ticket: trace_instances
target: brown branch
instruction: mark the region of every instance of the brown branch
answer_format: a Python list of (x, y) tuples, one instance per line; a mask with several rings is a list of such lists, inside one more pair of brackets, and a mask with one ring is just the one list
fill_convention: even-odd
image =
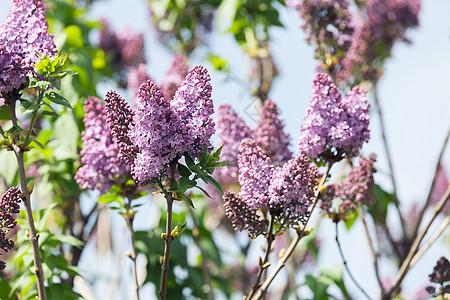
[(365, 296), (367, 299), (371, 300), (370, 296), (367, 293), (362, 287), (356, 280), (352, 274), (349, 268), (346, 260), (343, 253), (339, 239), (338, 228), (338, 222), (335, 222), (335, 238), (338, 248), (339, 252), (345, 268), (348, 274), (353, 282), (357, 287)]
[(420, 244), (427, 233), (429, 229), (433, 222), (444, 207), (448, 201), (450, 197), (450, 184), (449, 184), (445, 193), (436, 206), (433, 211), (431, 218), (425, 226), (421, 231), (414, 241), (410, 249), (406, 258), (403, 262), (396, 276), (391, 288), (387, 291), (382, 300), (387, 300), (393, 298), (398, 292), (401, 284), (408, 271), (412, 267), (411, 263), (413, 259), (419, 248)]
[(431, 186), (428, 194), (427, 199), (422, 209), (419, 213), (419, 216), (415, 225), (413, 233), (411, 237), (412, 238), (414, 238), (417, 234), (426, 210), (428, 207), (431, 201), (432, 196), (436, 181), (439, 168), (449, 140), (450, 134), (450, 127), (445, 138), (445, 139), (438, 158)]
[(166, 299), (167, 289), (167, 276), (169, 268), (169, 261), (171, 245), (174, 239), (171, 234), (172, 222), (172, 214), (173, 198), (171, 193), (163, 190), (165, 197), (167, 201), (167, 212), (166, 231), (164, 239), (165, 243), (165, 247), (163, 261), (161, 267), (161, 278), (159, 294), (159, 299), (164, 300)]
[(379, 272), (379, 266), (378, 259), (379, 253), (376, 253), (374, 248), (374, 244), (369, 231), (367, 223), (365, 217), (365, 213), (362, 207), (360, 207), (362, 206), (358, 207), (358, 214), (363, 224), (371, 256), (372, 261), (374, 268), (378, 284), (382, 292), (383, 295), (384, 291), (384, 288), (382, 284)]
[(273, 230), (273, 218), (270, 222), (268, 234), (267, 239), (267, 246), (265, 251), (264, 260), (262, 260), (260, 256), (259, 259), (259, 266), (257, 276), (253, 285), (252, 284), (252, 289), (249, 295), (246, 299), (252, 299), (252, 298), (258, 290), (261, 285), (261, 283), (260, 282), (263, 274), (267, 269), (270, 266), (269, 261), (269, 257), (274, 239)]
[[(39, 300), (47, 300), (46, 295), (44, 281), (44, 274), (40, 254), (38, 239), (39, 235), (37, 234), (32, 211), (30, 193), (27, 186), (25, 169), (24, 164), (24, 149), (16, 145), (17, 140), (17, 136), (14, 136), (13, 145), (14, 152), (17, 160), (21, 188), (24, 196), (23, 199), (27, 222), (29, 229), (29, 239), (32, 247), (33, 257), (35, 267), (34, 271), (36, 276), (38, 293)], [(10, 98), (9, 103), (9, 110), (10, 108), (12, 122), (14, 127), (17, 128), (18, 126), (15, 108), (16, 99), (12, 100)], [(33, 127), (33, 124), (29, 125)]]

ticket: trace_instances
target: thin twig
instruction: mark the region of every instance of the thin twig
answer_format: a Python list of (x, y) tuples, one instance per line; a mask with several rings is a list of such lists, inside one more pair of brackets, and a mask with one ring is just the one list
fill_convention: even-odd
[(419, 248), (420, 244), (427, 233), (430, 227), (437, 216), (442, 210), (448, 201), (450, 197), (450, 184), (449, 184), (445, 193), (436, 206), (433, 211), (431, 218), (425, 226), (421, 231), (414, 241), (411, 247), (396, 276), (391, 288), (387, 291), (382, 300), (386, 300), (390, 299), (395, 296), (398, 291), (401, 284), (404, 278), (411, 267), (411, 263), (415, 255)]
[(260, 256), (259, 259), (259, 266), (257, 276), (253, 285), (252, 284), (252, 288), (251, 292), (247, 298), (248, 299), (252, 299), (252, 298), (258, 290), (261, 284), (260, 281), (263, 274), (267, 269), (269, 265), (268, 263), (269, 261), (269, 256), (271, 251), (272, 245), (273, 239), (274, 241), (273, 230), (273, 219), (271, 219), (270, 222), (268, 234), (267, 239), (267, 246), (265, 251), (264, 260), (262, 260)]
[(159, 294), (159, 298), (162, 300), (166, 300), (167, 288), (167, 276), (169, 268), (169, 261), (171, 245), (174, 238), (173, 238), (171, 234), (172, 222), (172, 213), (173, 199), (171, 193), (164, 190), (164, 194), (167, 201), (167, 215), (165, 240), (165, 247), (163, 261), (161, 267), (161, 278)]
[(435, 232), (430, 238), (414, 256), (412, 260), (411, 261), (410, 268), (412, 268), (417, 262), (421, 257), (431, 246), (448, 227), (450, 223), (450, 216), (447, 216), (441, 223), (437, 230)]
[(384, 288), (382, 284), (379, 272), (379, 266), (378, 259), (379, 253), (375, 252), (373, 241), (371, 237), (365, 217), (365, 213), (362, 207), (360, 205), (358, 208), (358, 214), (363, 224), (367, 241), (369, 248), (373, 265), (374, 267), (375, 272), (377, 281), (381, 290), (382, 294), (384, 294)]
[(133, 226), (134, 217), (134, 213), (131, 207), (131, 203), (133, 199), (132, 196), (128, 196), (127, 209), (127, 213), (124, 217), (128, 228), (131, 240), (131, 254), (130, 252), (128, 256), (129, 256), (132, 262), (132, 270), (134, 282), (136, 298), (138, 300), (140, 299), (139, 292), (139, 283), (137, 273), (137, 267), (136, 263), (137, 253), (135, 245), (135, 234)]
[(424, 215), (426, 210), (430, 204), (438, 173), (441, 162), (450, 137), (450, 128), (449, 128), (438, 158), (431, 186), (428, 194), (427, 199), (422, 209), (420, 210), (418, 218), (414, 228), (413, 235), (410, 237), (413, 238), (416, 236), (421, 224)]
[(358, 288), (366, 297), (367, 299), (371, 300), (370, 296), (367, 293), (356, 280), (352, 274), (349, 268), (346, 260), (343, 253), (339, 239), (338, 224), (338, 222), (335, 222), (335, 234), (336, 232), (335, 238), (338, 248), (344, 266), (348, 274), (353, 282)]
[(280, 271), (286, 264), (287, 260), (291, 257), (296, 247), (302, 238), (307, 235), (306, 228), (309, 221), (311, 217), (313, 211), (318, 201), (319, 196), (321, 188), (323, 187), (329, 175), (331, 168), (333, 164), (332, 163), (327, 166), (326, 171), (321, 180), (316, 190), (314, 198), (309, 210), (307, 214), (306, 220), (303, 226), (302, 226), (296, 230), (297, 234), (286, 251), (284, 255), (278, 262), (275, 268), (269, 276), (264, 282), (261, 287), (253, 298), (249, 298), (249, 300), (254, 299), (262, 299), (271, 283)]
[(406, 227), (400, 209), (400, 205), (397, 192), (398, 191), (396, 183), (393, 165), (391, 152), (389, 146), (386, 135), (386, 131), (383, 114), (381, 108), (378, 97), (377, 88), (377, 83), (374, 83), (374, 95), (375, 105), (379, 118), (380, 125), (382, 138), (390, 172), (390, 175), (393, 187), (394, 204), (395, 204), (404, 235), (406, 235)]
[(212, 285), (211, 276), (209, 272), (208, 268), (206, 264), (206, 260), (207, 258), (199, 237), (199, 231), (198, 226), (193, 209), (189, 206), (188, 205), (188, 210), (192, 219), (193, 225), (193, 230), (192, 234), (194, 239), (194, 241), (198, 248), (199, 248), (202, 261), (201, 267), (203, 275), (204, 275), (206, 283), (207, 284), (209, 289), (208, 294), (208, 299), (210, 300), (214, 300), (214, 295)]
[[(29, 239), (31, 243), (35, 268), (34, 270), (37, 280), (37, 287), (39, 300), (47, 300), (46, 295), (44, 281), (44, 274), (40, 254), (38, 239), (39, 235), (37, 234), (32, 213), (30, 193), (27, 186), (25, 169), (24, 164), (24, 150), (16, 145), (17, 137), (14, 135), (14, 146), (13, 144), (14, 151), (17, 161), (21, 188), (24, 196), (23, 200), (25, 209), (27, 222), (29, 229)], [(15, 108), (16, 99), (9, 99), (9, 105), (13, 126), (18, 128), (18, 126)], [(31, 122), (29, 126), (34, 126)]]

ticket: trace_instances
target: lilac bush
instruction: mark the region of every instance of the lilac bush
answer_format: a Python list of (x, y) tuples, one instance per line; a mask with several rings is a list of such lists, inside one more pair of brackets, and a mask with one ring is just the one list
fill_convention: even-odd
[[(11, 187), (4, 193), (0, 199), (0, 249), (6, 252), (14, 248), (14, 241), (7, 237), (6, 238), (6, 233), (10, 231), (15, 228), (17, 224), (16, 219), (18, 213), (20, 209), (19, 204), (21, 201), (21, 190), (17, 187)], [(0, 271), (4, 269), (6, 265), (3, 261), (0, 260)]]

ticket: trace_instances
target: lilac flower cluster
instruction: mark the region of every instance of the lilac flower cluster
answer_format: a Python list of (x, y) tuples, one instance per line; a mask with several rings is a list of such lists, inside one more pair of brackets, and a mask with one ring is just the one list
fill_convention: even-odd
[(307, 42), (313, 44), (315, 48), (315, 58), (321, 61), (321, 65), (318, 68), (319, 71), (326, 71), (335, 79), (337, 74), (342, 70), (342, 60), (345, 54), (351, 46), (352, 36), (354, 32), (354, 25), (352, 21), (352, 16), (349, 10), (349, 4), (347, 0), (289, 0), (285, 3), (300, 12), (300, 17), (306, 22), (301, 26), (308, 34)]
[(176, 116), (182, 127), (182, 132), (184, 136), (184, 146), (185, 148), (183, 152), (187, 152), (191, 157), (197, 157), (202, 150), (203, 146), (211, 148), (210, 138), (215, 132), (215, 124), (211, 116), (214, 112), (213, 103), (211, 97), (212, 87), (210, 83), (211, 79), (206, 68), (200, 66), (196, 66), (190, 71), (181, 85), (176, 92), (174, 97), (170, 104)]
[[(15, 215), (18, 214), (20, 209), (19, 204), (21, 201), (21, 190), (17, 187), (11, 187), (3, 194), (0, 200), (0, 249), (7, 252), (14, 247), (14, 241), (6, 237), (6, 233), (14, 228), (17, 224)], [(2, 261), (0, 261), (0, 271), (5, 268), (5, 263)]]
[(139, 183), (144, 183), (164, 173), (169, 163), (177, 157), (183, 150), (183, 136), (178, 132), (180, 125), (175, 118), (169, 102), (165, 97), (159, 87), (151, 81), (141, 85), (137, 98), (137, 106), (134, 112), (133, 122), (129, 129), (129, 137), (132, 144), (137, 146), (139, 150), (133, 162), (133, 176)]
[(290, 138), (284, 131), (284, 125), (279, 118), (279, 112), (275, 102), (266, 99), (261, 111), (261, 116), (255, 128), (253, 129), (246, 125), (244, 120), (240, 118), (234, 110), (228, 105), (221, 106), (218, 113), (217, 122), (218, 134), (220, 138), (219, 144), (224, 145), (221, 153), (223, 160), (231, 164), (231, 166), (223, 167), (219, 169), (220, 180), (228, 183), (237, 179), (237, 173), (238, 167), (237, 158), (241, 142), (245, 139), (254, 139), (275, 164), (280, 164), (292, 158), (292, 153), (289, 149)]
[(241, 231), (248, 228), (250, 237), (265, 233), (267, 229), (267, 220), (261, 218), (258, 214), (258, 210), (268, 211), (274, 223), (278, 224), (282, 228), (286, 226), (292, 226), (304, 221), (314, 197), (315, 189), (319, 175), (317, 167), (311, 164), (305, 154), (290, 160), (280, 167), (275, 167), (269, 158), (255, 141), (249, 139), (242, 142), (238, 157), (240, 193), (236, 194), (228, 191), (223, 199), (226, 213), (232, 222), (234, 229)]
[(248, 126), (246, 124), (244, 120), (238, 116), (236, 112), (232, 109), (230, 105), (221, 105), (217, 115), (217, 132), (220, 139), (220, 144), (223, 145), (221, 156), (222, 160), (227, 162), (231, 165), (229, 166), (222, 167), (217, 170), (222, 181), (227, 183), (237, 179), (238, 175), (238, 167), (237, 156), (239, 152), (239, 147), (242, 141), (250, 138), (255, 139), (254, 131)]
[(133, 66), (137, 66), (146, 62), (144, 48), (144, 40), (142, 34), (136, 34), (128, 29), (124, 29), (116, 33), (111, 29), (109, 23), (103, 19), (103, 28), (100, 33), (99, 40), (99, 47), (112, 57), (112, 62), (115, 67), (120, 69), (123, 68), (127, 68)]
[[(321, 201), (320, 206), (324, 214), (328, 215), (336, 221), (343, 219), (350, 213), (355, 211), (359, 205), (365, 204), (366, 205), (371, 203), (370, 191), (374, 184), (373, 174), (377, 171), (374, 165), (376, 161), (376, 154), (370, 154), (369, 157), (362, 157), (359, 162), (359, 164), (350, 170), (345, 179), (335, 184), (328, 185), (325, 190), (321, 192)], [(333, 206), (333, 199), (338, 198), (340, 199), (338, 212)]]
[(35, 64), (39, 59), (37, 53), (44, 55), (51, 56), (56, 53), (56, 49), (53, 39), (53, 35), (48, 33), (48, 24), (45, 18), (45, 9), (41, 0), (13, 0), (12, 6), (5, 20), (5, 23), (0, 26), (0, 55), (1, 53), (0, 66), (1, 73), (0, 80), (0, 93), (10, 93), (24, 88), (27, 80), (27, 75), (31, 75), (35, 76), (34, 69)]
[(355, 210), (359, 204), (369, 204), (370, 200), (370, 190), (374, 185), (374, 181), (373, 174), (377, 171), (374, 165), (376, 161), (376, 154), (370, 154), (369, 157), (362, 157), (358, 165), (352, 168), (345, 179), (335, 185), (335, 196), (341, 198), (340, 211), (343, 212), (351, 212)]
[(273, 159), (275, 163), (279, 163), (284, 162), (292, 158), (292, 153), (289, 149), (290, 140), (289, 135), (284, 132), (284, 124), (279, 118), (279, 112), (276, 103), (270, 100), (266, 100), (262, 108), (259, 120), (255, 129), (256, 135), (255, 141), (257, 142), (268, 156)]
[(446, 300), (445, 295), (450, 294), (450, 263), (448, 259), (442, 256), (437, 262), (434, 268), (433, 267), (433, 272), (429, 276), (430, 282), (438, 285), (438, 289), (434, 286), (429, 286), (425, 289), (429, 292), (428, 293), (436, 297), (440, 295), (444, 297), (441, 298)]
[(347, 80), (352, 77), (354, 82), (358, 82), (364, 80), (376, 81), (380, 75), (383, 61), (389, 56), (393, 46), (398, 40), (408, 41), (405, 36), (405, 33), (408, 28), (413, 28), (418, 26), (418, 14), (420, 10), (420, 0), (369, 0), (366, 4), (366, 12), (367, 18), (355, 31), (353, 42), (343, 62), (343, 72), (338, 76), (340, 80)]
[(331, 0), (290, 0), (286, 3), (300, 12), (301, 18), (305, 21), (303, 28), (308, 34), (307, 41), (315, 45), (315, 57), (322, 62), (318, 69), (328, 72), (339, 84), (344, 83), (353, 85), (365, 80), (376, 81), (380, 75), (384, 60), (389, 57), (393, 46), (399, 40), (407, 41), (404, 34), (408, 28), (418, 27), (418, 13), (420, 9), (420, 0), (370, 0), (358, 3), (361, 10), (361, 15), (365, 16), (361, 23), (357, 21), (358, 17), (350, 13), (348, 0), (335, 1)]
[(155, 181), (160, 176), (166, 172), (169, 164), (177, 160), (186, 152), (193, 157), (197, 157), (204, 147), (211, 148), (210, 139), (215, 130), (211, 116), (214, 112), (211, 96), (211, 90), (210, 77), (206, 69), (201, 66), (197, 66), (190, 71), (176, 92), (173, 100), (169, 101), (158, 86), (150, 80), (140, 86), (136, 102), (136, 109), (132, 110), (118, 94), (112, 91), (108, 93), (106, 99), (107, 119), (113, 135), (118, 142), (121, 154), (132, 167), (132, 176), (141, 184)]
[(314, 198), (314, 189), (319, 178), (318, 168), (310, 167), (310, 161), (306, 155), (302, 154), (299, 156), (290, 160), (280, 167), (275, 170), (269, 189), (270, 200), (269, 201), (269, 209), (276, 220), (281, 224), (295, 225), (299, 222), (303, 222), (309, 207), (312, 203)]
[(85, 129), (82, 133), (82, 140), (85, 146), (81, 153), (81, 160), (84, 165), (78, 170), (75, 176), (77, 183), (81, 185), (83, 189), (99, 189), (101, 193), (106, 193), (114, 183), (118, 182), (120, 176), (130, 172), (130, 168), (119, 156), (119, 149), (118, 144), (114, 142), (110, 129), (107, 122), (107, 118), (102, 100), (95, 97), (89, 97), (85, 102), (84, 106), (85, 114), (84, 119)]
[(164, 94), (169, 100), (173, 99), (178, 88), (181, 84), (185, 78), (188, 73), (188, 68), (187, 61), (185, 56), (181, 54), (176, 54), (173, 59), (173, 60), (162, 81), (161, 82), (161, 88)]
[(105, 100), (106, 116), (107, 116), (106, 120), (109, 125), (112, 134), (119, 148), (119, 157), (131, 166), (138, 152), (138, 148), (130, 140), (128, 136), (128, 132), (133, 120), (133, 111), (126, 101), (114, 91), (109, 91), (106, 95)]
[(250, 208), (246, 202), (241, 198), (239, 194), (232, 193), (231, 191), (226, 191), (223, 196), (224, 204), (226, 215), (230, 220), (234, 229), (239, 231), (248, 230), (249, 237), (255, 237), (260, 234), (265, 234), (267, 230), (268, 224), (267, 220), (262, 219), (256, 214), (254, 210)]
[(357, 156), (364, 142), (368, 142), (370, 137), (369, 122), (369, 104), (364, 91), (358, 87), (353, 88), (351, 92), (343, 100), (341, 94), (336, 86), (328, 75), (321, 73), (316, 76), (313, 82), (313, 87), (310, 98), (309, 106), (304, 120), (303, 120), (299, 142), (300, 152), (305, 153), (315, 160), (322, 159), (328, 162), (333, 162), (341, 160), (345, 157), (352, 158)]

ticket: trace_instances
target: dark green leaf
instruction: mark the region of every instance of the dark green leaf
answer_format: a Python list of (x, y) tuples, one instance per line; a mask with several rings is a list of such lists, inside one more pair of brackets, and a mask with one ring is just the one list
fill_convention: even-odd
[(181, 176), (185, 176), (189, 177), (192, 173), (187, 167), (181, 164), (178, 164), (178, 172), (180, 175)]
[(8, 106), (9, 105), (2, 105), (4, 106), (0, 106), (0, 120), (11, 120), (11, 115), (10, 110)]
[(72, 107), (69, 102), (65, 98), (58, 94), (52, 91), (46, 94), (46, 98), (53, 102), (57, 104), (62, 105), (69, 108), (73, 108)]
[(212, 177), (208, 175), (207, 176), (200, 178), (206, 183), (211, 183), (222, 195), (223, 193), (222, 189), (219, 183)]

